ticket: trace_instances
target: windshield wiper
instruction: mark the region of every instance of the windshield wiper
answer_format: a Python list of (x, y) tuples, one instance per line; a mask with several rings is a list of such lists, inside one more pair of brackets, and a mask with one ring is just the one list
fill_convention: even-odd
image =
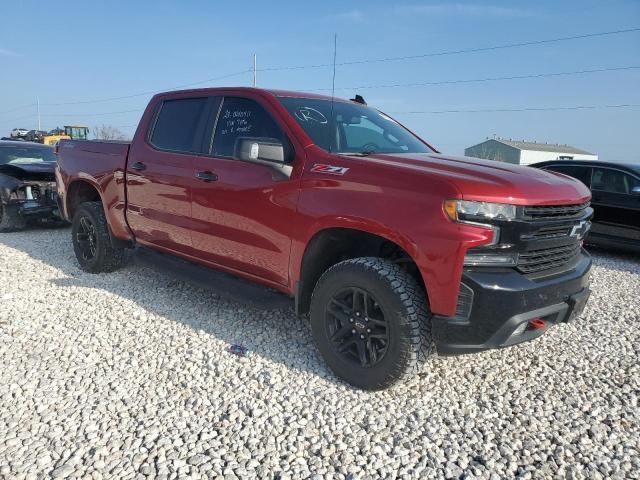
[(363, 151), (361, 152), (338, 152), (339, 155), (356, 156), (361, 157), (365, 157), (370, 155), (376, 153), (375, 151)]

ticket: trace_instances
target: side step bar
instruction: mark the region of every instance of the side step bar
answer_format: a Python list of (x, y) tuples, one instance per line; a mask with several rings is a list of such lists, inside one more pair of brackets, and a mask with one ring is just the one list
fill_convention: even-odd
[(221, 271), (205, 267), (171, 255), (162, 253), (148, 248), (138, 247), (133, 254), (133, 258), (136, 264), (153, 268), (171, 277), (199, 287), (210, 292), (240, 303), (247, 304), (261, 309), (270, 310), (287, 308), (292, 309), (294, 304), (291, 298), (275, 290), (251, 282)]

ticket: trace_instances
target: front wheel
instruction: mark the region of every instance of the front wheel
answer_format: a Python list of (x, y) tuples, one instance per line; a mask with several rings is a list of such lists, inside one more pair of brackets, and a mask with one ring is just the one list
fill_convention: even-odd
[(6, 208), (7, 207), (0, 202), (0, 232), (9, 232), (24, 229), (26, 225), (26, 221), (15, 211), (10, 210)]
[(101, 202), (87, 202), (80, 205), (74, 216), (72, 224), (72, 239), (75, 254), (82, 270), (92, 273), (109, 272), (114, 271), (124, 263), (124, 249), (113, 247), (111, 240), (107, 222)]
[(426, 296), (414, 278), (398, 265), (380, 258), (364, 257), (344, 261), (332, 267), (323, 274), (313, 292), (310, 315), (313, 337), (320, 352), (331, 369), (335, 374), (356, 387), (368, 390), (380, 390), (388, 387), (417, 371), (419, 364), (427, 359), (434, 351), (431, 329), (431, 316), (428, 311)]

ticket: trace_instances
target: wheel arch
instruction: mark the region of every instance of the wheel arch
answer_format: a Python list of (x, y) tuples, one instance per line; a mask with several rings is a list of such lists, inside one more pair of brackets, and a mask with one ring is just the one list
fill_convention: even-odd
[(67, 188), (65, 203), (65, 211), (67, 218), (71, 221), (78, 207), (84, 202), (97, 201), (101, 202), (104, 209), (104, 204), (99, 187), (95, 184), (85, 179), (77, 179), (70, 183)]
[(343, 224), (326, 225), (316, 230), (305, 243), (303, 251), (299, 255), (295, 289), (296, 313), (305, 315), (309, 311), (311, 296), (314, 288), (322, 274), (334, 265), (344, 260), (368, 256), (384, 258), (396, 263), (400, 263), (412, 275), (427, 294), (426, 285), (417, 263), (418, 251), (417, 246), (410, 240), (378, 226), (351, 223)]

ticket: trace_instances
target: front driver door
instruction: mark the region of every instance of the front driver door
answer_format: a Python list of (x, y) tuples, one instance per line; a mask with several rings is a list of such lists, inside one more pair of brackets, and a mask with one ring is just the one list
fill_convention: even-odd
[[(266, 138), (289, 144), (287, 137), (274, 118), (258, 100), (244, 97), (225, 97), (218, 115), (210, 156), (197, 158), (194, 162), (196, 173), (212, 176), (194, 180), (192, 189), (193, 245), (198, 257), (208, 262), (283, 285), (287, 285), (291, 241), (296, 229), (296, 209), (299, 187), (296, 168), (290, 177), (267, 165), (261, 165), (239, 160), (237, 153), (238, 139), (243, 137)], [(302, 165), (303, 160), (302, 156), (292, 161), (297, 165)], [(293, 149), (289, 149), (293, 157)]]

